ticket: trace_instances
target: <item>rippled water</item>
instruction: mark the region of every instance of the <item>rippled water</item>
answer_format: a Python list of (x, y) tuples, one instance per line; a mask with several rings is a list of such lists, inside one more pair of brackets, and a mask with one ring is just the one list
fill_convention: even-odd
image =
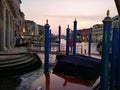
[[(4, 78), (0, 78), (0, 90), (29, 90), (32, 83), (38, 78), (43, 75), (44, 75), (44, 64), (43, 64), (41, 68), (36, 70), (36, 71), (31, 72), (27, 74), (21, 75), (23, 76), (19, 76)], [(50, 55), (50, 69), (52, 69), (52, 67), (53, 67), (56, 60), (55, 57), (57, 56), (53, 55)], [(89, 49), (87, 49), (88, 47), (88, 43), (80, 43), (76, 44), (82, 46), (83, 44), (83, 48), (87, 50)], [(96, 45), (94, 42), (92, 45), (92, 53), (97, 53), (96, 50)], [(44, 63), (44, 54), (38, 54), (42, 61)], [(64, 43), (61, 43), (65, 45), (65, 40), (61, 41)]]
[[(44, 54), (38, 54), (42, 61), (42, 63), (43, 63), (41, 68), (37, 70), (30, 73), (24, 75), (20, 77), (22, 82), (20, 84), (16, 89), (17, 90), (29, 90), (32, 83), (39, 77), (43, 75), (44, 75)], [(54, 65), (55, 61), (55, 57), (57, 56), (54, 55), (50, 55), (50, 71)]]

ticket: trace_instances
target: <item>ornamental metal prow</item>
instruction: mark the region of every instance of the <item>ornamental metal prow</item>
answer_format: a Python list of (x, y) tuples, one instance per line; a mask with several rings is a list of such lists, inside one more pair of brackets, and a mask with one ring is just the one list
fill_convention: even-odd
[(115, 3), (118, 11), (119, 17), (120, 15), (120, 0), (115, 0)]

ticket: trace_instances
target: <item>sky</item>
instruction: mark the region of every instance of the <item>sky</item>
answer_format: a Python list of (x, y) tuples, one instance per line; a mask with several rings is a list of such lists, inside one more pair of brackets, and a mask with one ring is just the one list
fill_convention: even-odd
[(48, 22), (52, 31), (52, 33), (57, 35), (58, 33), (58, 26), (60, 25), (62, 30), (62, 34), (66, 35), (66, 29), (69, 24), (70, 29), (73, 30), (73, 23), (76, 17), (77, 23), (77, 29), (89, 28), (96, 24), (102, 24), (102, 20), (106, 17), (106, 11), (109, 10), (110, 10), (110, 17), (113, 17), (118, 14), (114, 1), (115, 0), (22, 0), (21, 9), (23, 11), (25, 15), (25, 19), (28, 20), (32, 20), (38, 24), (43, 25), (47, 24), (46, 23), (47, 18), (48, 20)]

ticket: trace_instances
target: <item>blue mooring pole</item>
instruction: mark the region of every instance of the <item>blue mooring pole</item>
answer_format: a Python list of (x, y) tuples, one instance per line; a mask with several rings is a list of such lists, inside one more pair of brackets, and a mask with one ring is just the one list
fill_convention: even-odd
[(49, 39), (50, 43), (49, 41), (50, 46), (49, 47), (51, 53), (51, 28), (49, 31)]
[(60, 51), (61, 43), (61, 26), (59, 24), (59, 29), (58, 40), (59, 45), (58, 50), (59, 51)]
[(88, 51), (88, 55), (91, 56), (91, 47), (92, 37), (92, 33), (90, 32), (89, 36), (89, 40)]
[(101, 68), (101, 77), (100, 86), (100, 90), (108, 90), (108, 72), (109, 74), (108, 70), (109, 60), (110, 44), (110, 32), (112, 28), (112, 20), (109, 16), (109, 9), (107, 12), (107, 17), (105, 17), (105, 19), (103, 21), (103, 36), (102, 49), (102, 53)]
[[(111, 52), (110, 50), (111, 55), (112, 54), (111, 67), (111, 75), (110, 86), (110, 90), (115, 90), (116, 84), (116, 72), (117, 66), (118, 52), (118, 46), (119, 42), (118, 44), (119, 36), (118, 26), (114, 26), (113, 29), (112, 43), (112, 53)], [(118, 88), (117, 90), (119, 90)], [(110, 46), (111, 48), (111, 45)]]
[(77, 23), (76, 18), (74, 22), (74, 26), (73, 39), (73, 55), (76, 55), (76, 44), (77, 32)]
[(49, 41), (50, 37), (49, 34), (50, 36), (49, 29), (50, 27), (48, 23), (48, 21), (47, 19), (45, 26), (45, 60), (44, 64), (46, 65), (44, 65), (45, 71), (46, 74), (49, 70), (49, 55), (50, 49), (49, 45), (51, 45), (49, 43), (50, 39)]
[(120, 18), (119, 20), (119, 35), (118, 48), (118, 53), (117, 66), (117, 74), (116, 77), (117, 75), (116, 84), (116, 90), (120, 90)]
[(66, 56), (69, 56), (69, 52), (70, 40), (70, 33), (69, 24), (68, 27), (66, 31)]

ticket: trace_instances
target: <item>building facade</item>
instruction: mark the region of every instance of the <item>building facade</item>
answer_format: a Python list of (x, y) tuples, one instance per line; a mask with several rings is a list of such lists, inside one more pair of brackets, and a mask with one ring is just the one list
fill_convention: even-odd
[[(92, 40), (95, 42), (100, 42), (98, 41), (102, 40), (103, 32), (103, 24), (95, 24), (94, 26), (93, 24), (92, 35)], [(118, 28), (119, 24), (119, 16), (117, 15), (113, 17), (112, 18), (113, 22), (112, 23), (112, 28), (115, 26), (117, 26)], [(109, 39), (112, 39), (112, 35), (113, 29), (111, 31), (111, 38)]]
[(29, 20), (25, 20), (25, 34), (28, 35), (39, 35), (39, 29), (37, 24), (33, 21)]
[(103, 31), (103, 25), (101, 24), (95, 24), (94, 26), (93, 24), (92, 33), (92, 38), (93, 42), (97, 42), (101, 40), (102, 39)]
[[(23, 20), (22, 22), (23, 19), (24, 17), (21, 17), (22, 16), (21, 13), (22, 13), (20, 9), (21, 0), (0, 0), (0, 12), (1, 10), (0, 15), (0, 51), (5, 51), (10, 48), (15, 46), (16, 41), (15, 40), (16, 35), (17, 37), (17, 33), (18, 29), (20, 31), (22, 29), (21, 25), (23, 24)], [(22, 18), (21, 20), (20, 18), (21, 18)]]
[(40, 36), (41, 34), (41, 36), (45, 34), (45, 27), (42, 25), (38, 25), (38, 31)]
[(91, 34), (92, 28), (87, 28), (85, 29), (81, 29), (77, 31), (77, 40), (80, 41), (88, 41), (89, 37), (90, 32)]
[(119, 16), (117, 15), (112, 18), (113, 22), (112, 23), (112, 27), (117, 26), (119, 26)]

